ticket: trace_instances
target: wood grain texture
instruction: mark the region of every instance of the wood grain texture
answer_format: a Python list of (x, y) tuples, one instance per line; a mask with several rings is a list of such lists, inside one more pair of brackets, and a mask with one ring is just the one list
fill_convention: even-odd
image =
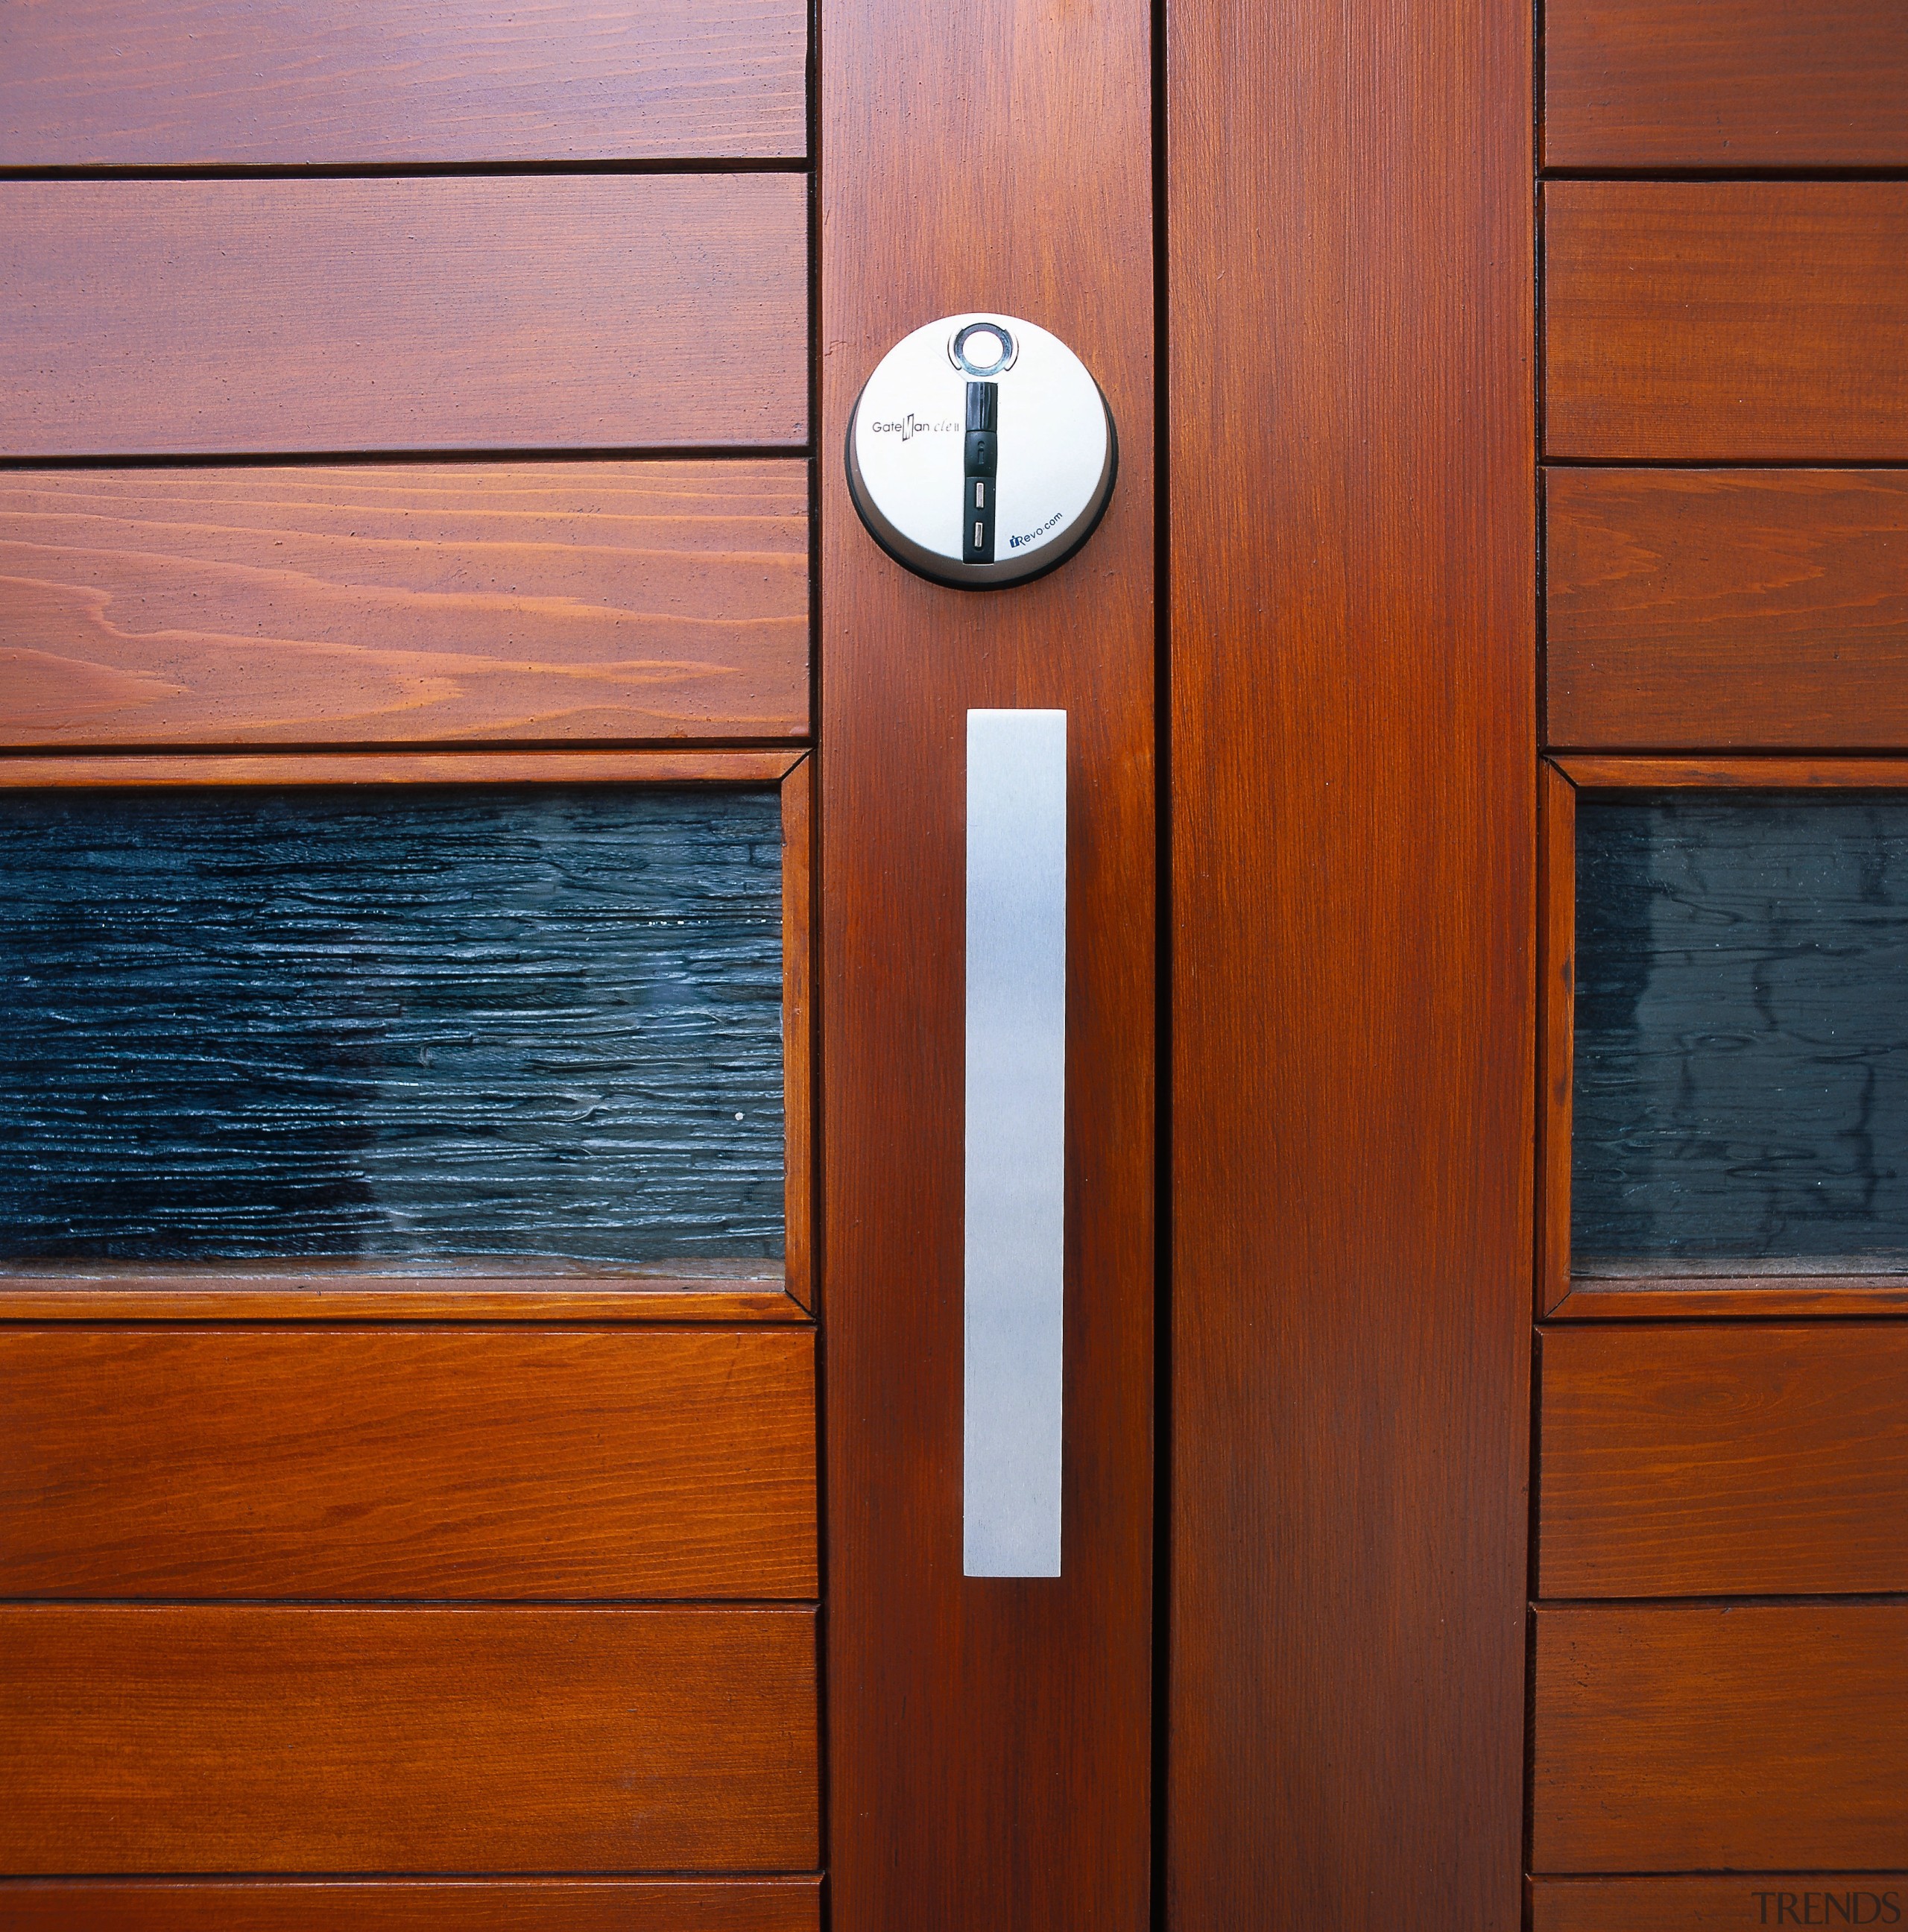
[(9, 379), (0, 388), (0, 456), (204, 454), (801, 444), (806, 439), (806, 182), (799, 175), (743, 173), (362, 179), (0, 182), (0, 332)]
[(1548, 167), (1595, 170), (1888, 166), (1908, 164), (1908, 120), (1901, 107), (1908, 86), (1908, 14), (1890, 0), (1552, 0), (1544, 12), (1544, 160)]
[(1553, 764), (1540, 767), (1539, 782), (1540, 877), (1539, 1094), (1538, 1306), (1540, 1312), (1551, 1312), (1567, 1296), (1570, 1286), (1571, 1239), (1570, 1215), (1574, 1030), (1576, 856), (1575, 788)]
[(1342, 1932), (1509, 1932), (1520, 1923), (1526, 1501), (1533, 1197), (1536, 776), (1529, 8), (1499, 0), (1463, 9), (1402, 10), (1374, 0), (1189, 0), (1167, 10), (1172, 393), (1174, 1207), (1168, 1919), (1186, 1928), (1307, 1926), (1324, 1913)]
[(1534, 1613), (1532, 1868), (1557, 1872), (1886, 1869), (1898, 1861), (1908, 1828), (1908, 1604), (1839, 1604), (1541, 1606)]
[(1891, 1325), (1551, 1330), (1541, 1341), (1539, 1592), (1552, 1599), (1908, 1592), (1908, 1334)]
[(0, 472), (0, 743), (11, 747), (406, 742), (487, 740), (800, 738), (808, 727), (808, 484), (805, 464), (787, 460), (182, 469)]
[(14, 0), (0, 18), (0, 167), (107, 166), (134, 167), (800, 157), (805, 152), (806, 16), (798, 0), (650, 0), (634, 8), (590, 0), (533, 0), (527, 6), (482, 0), (403, 0), (374, 8), (310, 8), (290, 0), (182, 0), (159, 13), (133, 0)]
[(1673, 1932), (1739, 1932), (1762, 1926), (1850, 1924), (1889, 1929), (1902, 1924), (1908, 1901), (1908, 1872), (1839, 1874), (1744, 1872), (1723, 1876), (1592, 1879), (1539, 1878), (1528, 1882), (1531, 1932), (1637, 1932), (1638, 1928), (1673, 1928)]
[(0, 1594), (10, 1598), (805, 1599), (818, 1594), (813, 1336), (807, 1330), (0, 1330), (0, 1425), (9, 1445), (0, 1473)]
[(610, 1274), (583, 1270), (542, 1276), (387, 1274), (371, 1275), (332, 1264), (272, 1269), (240, 1265), (220, 1269), (80, 1266), (0, 1268), (0, 1321), (224, 1322), (444, 1321), (627, 1323), (806, 1322), (806, 1310), (789, 1294), (773, 1262), (755, 1262), (756, 1275), (718, 1270), (692, 1278), (676, 1270)]
[(412, 785), (456, 784), (629, 783), (670, 784), (772, 783), (780, 781), (802, 754), (798, 752), (746, 751), (650, 752), (358, 752), (343, 748), (313, 752), (92, 754), (81, 752), (0, 756), (0, 789), (152, 788), (194, 786)]
[[(840, 1932), (972, 1932), (981, 1926), (1136, 1932), (1149, 1923), (1154, 1116), (1154, 440), (1150, 15), (1142, 0), (986, 0), (950, 10), (872, 0), (823, 0), (820, 28), (822, 398), (819, 1003), (822, 1016), (832, 1924)], [(1068, 1160), (1063, 1574), (1057, 1580), (962, 1578), (963, 951), (966, 709), (1061, 706), (1069, 712)], [(886, 559), (854, 516), (838, 455), (855, 395), (892, 343), (929, 317), (976, 308), (1032, 318), (1070, 344), (1102, 386), (1118, 428), (1121, 472), (1102, 525), (1056, 575), (981, 596), (927, 584)]]
[(1831, 790), (1842, 789), (1890, 790), (1908, 789), (1908, 760), (1888, 758), (1670, 756), (1627, 756), (1565, 754), (1555, 758), (1556, 766), (1580, 790), (1589, 791), (1706, 790)]
[(0, 1862), (14, 1874), (491, 1871), (796, 1870), (818, 1863), (814, 1616), (806, 1610), (135, 1608), (34, 1606), (0, 1610), (0, 1777), (10, 1801), (0, 1817)]
[(1552, 458), (1664, 462), (1890, 460), (1908, 458), (1908, 361), (1900, 352), (1908, 321), (1908, 182), (1670, 182), (1554, 181), (1544, 188), (1546, 453)]
[(1679, 471), (1551, 468), (1546, 471), (1546, 736), (1552, 745), (1586, 746), (1898, 748), (1908, 745), (1908, 474), (1892, 471)]
[(1778, 1276), (1670, 1277), (1659, 1274), (1612, 1279), (1575, 1275), (1567, 1292), (1550, 1310), (1556, 1321), (1696, 1320), (1716, 1318), (1760, 1320), (1819, 1316), (1869, 1317), (1908, 1313), (1908, 1278), (1900, 1276)]
[(804, 1310), (812, 1310), (815, 1303), (814, 1203), (818, 1177), (814, 1162), (813, 950), (814, 830), (812, 760), (805, 758), (784, 780), (781, 791), (782, 825), (783, 990), (782, 1036), (784, 1058), (784, 1286)]
[(813, 1877), (629, 1880), (582, 1878), (536, 1880), (120, 1881), (56, 1880), (0, 1882), (0, 1928), (12, 1932), (820, 1932), (820, 1880)]

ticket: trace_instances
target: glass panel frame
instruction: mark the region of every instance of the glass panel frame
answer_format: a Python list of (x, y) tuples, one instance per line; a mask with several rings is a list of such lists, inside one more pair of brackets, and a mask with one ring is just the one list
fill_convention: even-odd
[(154, 788), (576, 784), (776, 788), (783, 839), (782, 903), (784, 1258), (615, 1264), (502, 1259), (454, 1263), (390, 1260), (103, 1264), (83, 1262), (0, 1264), (0, 1315), (14, 1318), (604, 1318), (615, 1320), (807, 1320), (813, 1307), (811, 759), (808, 752), (592, 753), (296, 754), (19, 758), (0, 762), (0, 785), (8, 789)]
[(1734, 1267), (1680, 1264), (1668, 1256), (1611, 1262), (1573, 1256), (1571, 1242), (1576, 928), (1577, 808), (1580, 800), (1620, 799), (1648, 792), (1730, 796), (1748, 793), (1805, 796), (1863, 791), (1908, 797), (1908, 760), (1881, 758), (1756, 758), (1696, 759), (1576, 755), (1543, 760), (1540, 780), (1538, 1199), (1538, 1316), (1561, 1319), (1813, 1315), (1867, 1316), (1908, 1312), (1908, 1277), (1886, 1270), (1822, 1272), (1810, 1262), (1758, 1261)]

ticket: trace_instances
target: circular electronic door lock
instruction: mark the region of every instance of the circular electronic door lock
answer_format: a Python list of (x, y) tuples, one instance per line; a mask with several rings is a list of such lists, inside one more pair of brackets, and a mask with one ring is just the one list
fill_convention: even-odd
[(1094, 379), (1073, 352), (1048, 332), (1016, 317), (976, 314), (943, 318), (908, 334), (882, 358), (857, 399), (848, 430), (847, 468), (851, 496), (862, 520), (880, 546), (908, 568), (942, 584), (981, 590), (1023, 582), (1064, 562), (1090, 538), (1109, 500), (1117, 470), (1117, 442), (1112, 415)]

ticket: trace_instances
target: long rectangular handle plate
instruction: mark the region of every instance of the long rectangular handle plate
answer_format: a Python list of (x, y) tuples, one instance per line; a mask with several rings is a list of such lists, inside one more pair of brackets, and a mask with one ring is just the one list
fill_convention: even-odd
[(1066, 848), (1066, 712), (989, 710), (968, 712), (964, 1475), (964, 1574), (975, 1577), (1050, 1577), (1060, 1575), (1064, 1305)]

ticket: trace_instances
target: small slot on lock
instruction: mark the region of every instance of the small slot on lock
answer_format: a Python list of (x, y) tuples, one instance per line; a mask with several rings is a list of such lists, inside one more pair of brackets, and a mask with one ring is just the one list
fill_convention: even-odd
[(994, 562), (995, 528), (994, 494), (986, 484), (998, 472), (998, 384), (990, 382), (970, 381), (967, 383), (964, 482), (972, 490), (972, 514), (964, 517), (967, 538), (963, 547), (963, 561), (970, 562)]

